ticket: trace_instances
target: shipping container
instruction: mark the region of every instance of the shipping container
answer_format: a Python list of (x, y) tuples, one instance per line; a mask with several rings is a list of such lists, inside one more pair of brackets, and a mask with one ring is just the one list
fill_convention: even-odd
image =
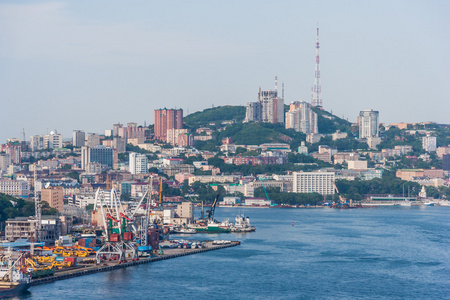
[(77, 264), (77, 258), (75, 257), (66, 257), (65, 256), (64, 261), (69, 262), (73, 263), (72, 264), (72, 266), (76, 266)]
[(138, 249), (138, 251), (143, 252), (147, 252), (152, 250), (152, 247), (150, 246), (139, 246)]
[(120, 235), (116, 233), (114, 233), (110, 235), (110, 241), (113, 242), (119, 242), (120, 240)]
[(133, 239), (133, 233), (131, 232), (125, 232), (124, 235), (124, 240), (127, 241), (132, 241)]
[(65, 257), (55, 257), (55, 261), (64, 261)]

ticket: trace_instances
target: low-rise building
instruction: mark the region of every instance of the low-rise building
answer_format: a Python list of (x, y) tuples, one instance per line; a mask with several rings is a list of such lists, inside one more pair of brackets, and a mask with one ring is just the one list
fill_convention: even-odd
[(0, 193), (6, 194), (12, 196), (24, 197), (28, 197), (29, 193), (29, 189), (28, 182), (23, 180), (14, 180), (8, 179), (10, 180), (0, 180)]
[[(12, 242), (18, 239), (28, 239), (35, 238), (36, 226), (36, 220), (32, 217), (16, 217), (15, 219), (7, 219), (5, 229), (5, 239)], [(41, 219), (41, 238), (38, 242), (43, 242), (47, 244), (53, 244), (57, 238), (58, 239), (61, 234), (61, 223), (59, 217), (55, 216), (47, 216), (43, 215)]]

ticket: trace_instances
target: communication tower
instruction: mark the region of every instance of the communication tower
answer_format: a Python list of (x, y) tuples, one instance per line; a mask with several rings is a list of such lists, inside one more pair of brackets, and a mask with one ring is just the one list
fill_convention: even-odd
[(319, 29), (317, 26), (317, 34), (316, 51), (316, 55), (315, 74), (315, 78), (314, 85), (312, 89), (312, 98), (311, 103), (313, 107), (323, 108), (322, 101), (321, 93), (320, 74), (320, 67), (319, 62), (320, 64), (319, 51)]

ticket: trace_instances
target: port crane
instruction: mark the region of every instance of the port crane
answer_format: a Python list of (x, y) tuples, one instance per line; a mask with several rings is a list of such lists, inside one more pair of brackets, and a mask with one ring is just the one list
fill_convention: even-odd
[[(96, 258), (98, 262), (103, 256), (109, 259), (114, 256), (118, 257), (119, 261), (123, 261), (127, 256), (133, 259), (137, 258), (137, 251), (131, 240), (127, 238), (123, 238), (128, 231), (126, 220), (132, 220), (132, 218), (126, 216), (123, 206), (114, 188), (112, 188), (109, 193), (110, 193), (109, 201), (106, 201), (106, 191), (98, 189), (95, 195), (95, 199), (94, 210), (100, 210), (102, 218), (104, 231), (105, 243), (96, 253)], [(121, 225), (121, 218), (123, 219), (123, 223)]]
[(210, 210), (207, 211), (207, 219), (210, 221), (214, 221), (214, 215), (217, 202), (219, 198), (220, 194), (217, 194), (214, 200)]

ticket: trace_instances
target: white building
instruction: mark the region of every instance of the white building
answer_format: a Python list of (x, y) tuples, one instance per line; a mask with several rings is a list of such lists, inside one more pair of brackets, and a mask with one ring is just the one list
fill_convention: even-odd
[(350, 160), (346, 163), (348, 163), (348, 169), (351, 170), (366, 170), (368, 165), (367, 162), (368, 161), (354, 160)]
[(286, 129), (294, 129), (295, 131), (302, 132), (306, 134), (314, 133), (317, 134), (318, 132), (318, 118), (316, 113), (312, 111), (312, 105), (306, 102), (302, 101), (295, 101), (290, 104), (290, 110), (286, 114), (285, 125)]
[(0, 193), (1, 193), (13, 196), (17, 196), (28, 197), (29, 191), (28, 183), (27, 181), (19, 180), (0, 180)]
[(335, 179), (335, 173), (331, 172), (322, 172), (294, 172), (293, 192), (298, 193), (318, 193), (324, 195), (334, 194), (335, 190), (334, 189), (333, 183)]
[(372, 137), (378, 137), (379, 133), (379, 120), (378, 122), (379, 113), (378, 111), (370, 110), (365, 110), (360, 112), (359, 117), (359, 138), (362, 139)]
[(51, 149), (55, 149), (62, 148), (63, 146), (63, 136), (55, 131), (51, 131), (49, 135), (44, 136), (44, 142), (47, 146), (47, 148)]
[(422, 147), (425, 151), (430, 152), (435, 152), (436, 150), (436, 137), (432, 136), (431, 136), (428, 132), (426, 136), (422, 138)]
[(74, 130), (73, 133), (73, 147), (80, 147), (85, 146), (85, 132), (83, 131), (78, 130)]
[(129, 170), (131, 174), (135, 174), (146, 173), (148, 172), (148, 160), (146, 155), (144, 154), (139, 154), (133, 152), (129, 154)]
[(271, 201), (264, 198), (246, 198), (245, 201), (245, 206), (267, 206), (272, 204), (272, 202)]

